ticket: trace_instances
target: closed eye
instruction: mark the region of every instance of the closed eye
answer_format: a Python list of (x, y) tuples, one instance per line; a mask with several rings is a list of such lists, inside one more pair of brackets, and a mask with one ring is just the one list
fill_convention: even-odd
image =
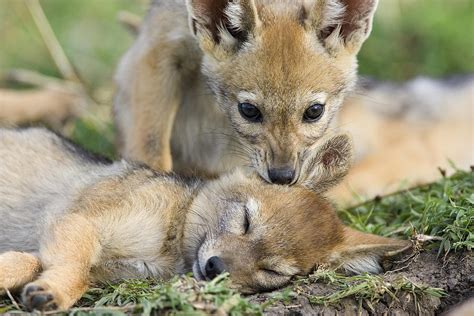
[(250, 228), (249, 212), (247, 208), (248, 207), (245, 207), (244, 214), (244, 234), (247, 234)]
[(275, 277), (288, 278), (288, 279), (293, 277), (294, 276), (293, 274), (283, 273), (279, 271), (271, 269), (265, 268), (264, 268), (260, 270), (271, 276)]
[(274, 275), (277, 276), (285, 276), (277, 271), (270, 269), (260, 269), (263, 271), (268, 274)]
[(294, 275), (283, 274), (278, 271), (271, 269), (264, 268), (260, 268), (258, 271), (259, 278), (258, 276), (257, 281), (258, 284), (254, 287), (261, 292), (275, 289), (283, 286), (289, 283)]

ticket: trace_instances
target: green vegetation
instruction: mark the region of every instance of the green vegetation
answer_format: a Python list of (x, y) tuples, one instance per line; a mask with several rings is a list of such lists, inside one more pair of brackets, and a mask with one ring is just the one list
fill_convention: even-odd
[[(78, 315), (90, 313), (99, 314), (113, 314), (122, 315), (131, 313), (145, 315), (149, 315), (156, 310), (176, 315), (206, 315), (213, 313), (220, 315), (260, 315), (263, 311), (263, 306), (249, 302), (234, 290), (230, 290), (228, 275), (224, 274), (209, 282), (198, 282), (189, 276), (176, 277), (167, 282), (158, 282), (154, 280), (128, 280), (118, 284), (109, 284), (101, 288), (90, 289), (83, 297), (76, 307), (67, 312), (72, 315)], [(14, 306), (7, 302), (0, 302), (0, 313), (14, 310)]]
[(445, 294), (442, 289), (425, 286), (421, 286), (416, 284), (404, 277), (399, 277), (392, 281), (387, 280), (384, 276), (367, 274), (352, 276), (345, 276), (329, 270), (322, 269), (317, 271), (302, 281), (307, 282), (320, 282), (337, 287), (332, 293), (324, 296), (307, 295), (309, 300), (313, 304), (324, 305), (335, 304), (339, 302), (343, 299), (349, 297), (355, 298), (359, 302), (363, 301), (370, 306), (382, 299), (385, 295), (389, 295), (393, 299), (397, 300), (397, 295), (402, 292), (411, 294), (415, 299), (419, 300), (424, 296), (443, 297)]
[(474, 246), (474, 172), (458, 170), (451, 177), (444, 177), (437, 182), (364, 203), (358, 206), (342, 211), (341, 215), (346, 223), (359, 230), (386, 236), (409, 236), (414, 232), (428, 235), (441, 237), (440, 253), (463, 249), (472, 250)]
[[(91, 0), (40, 0), (41, 4), (49, 22), (66, 54), (74, 65), (81, 78), (88, 86), (98, 94), (100, 89), (110, 86), (111, 81), (117, 61), (131, 43), (133, 39), (124, 28), (117, 22), (118, 11), (125, 10), (142, 15), (145, 10), (148, 0), (103, 0), (98, 2)], [(0, 72), (6, 71), (13, 68), (23, 68), (37, 71), (43, 74), (58, 77), (62, 77), (53, 62), (37, 28), (23, 0), (1, 0), (0, 5), (0, 37), (2, 41), (2, 47), (0, 51)]]
[[(416, 0), (392, 0), (380, 2), (376, 16), (372, 35), (363, 48), (360, 55), (361, 73), (383, 79), (403, 80), (421, 74), (437, 76), (474, 71), (474, 39), (471, 35), (474, 25), (474, 15), (473, 2), (469, 0)], [(90, 0), (40, 0), (50, 23), (65, 51), (76, 67), (81, 76), (90, 87), (100, 87), (109, 84), (117, 61), (133, 39), (117, 21), (117, 15), (120, 10), (126, 10), (142, 15), (147, 7), (148, 0), (105, 0), (98, 2)], [(36, 70), (47, 75), (60, 76), (51, 60), (38, 32), (23, 2), (18, 0), (1, 0), (0, 5), (0, 35), (3, 44), (0, 53), (0, 71), (18, 67)]]
[(380, 1), (379, 8), (375, 18), (372, 34), (364, 45), (360, 54), (360, 73), (373, 76), (379, 79), (390, 80), (405, 80), (418, 75), (423, 75), (439, 77), (456, 73), (466, 73), (474, 71), (474, 38), (470, 33), (474, 28), (474, 2), (470, 0), (453, 0), (449, 1), (441, 0), (402, 0), (390, 1)]
[[(396, 301), (399, 293), (410, 294), (418, 301), (426, 296), (441, 297), (445, 295), (442, 289), (419, 285), (403, 277), (390, 281), (383, 276), (374, 275), (344, 276), (333, 271), (321, 269), (306, 278), (297, 280), (289, 287), (276, 294), (266, 298), (263, 304), (252, 303), (233, 290), (229, 289), (230, 280), (225, 274), (208, 283), (198, 282), (188, 276), (176, 277), (172, 280), (167, 282), (158, 282), (151, 280), (128, 280), (118, 284), (109, 284), (102, 288), (93, 288), (86, 293), (76, 307), (68, 311), (69, 315), (96, 314), (113, 314), (122, 315), (131, 313), (135, 314), (148, 315), (158, 311), (175, 315), (207, 315), (213, 313), (220, 315), (262, 315), (266, 307), (278, 301), (288, 304), (298, 295), (305, 295), (311, 304), (322, 305), (338, 304), (343, 298), (354, 298), (371, 306), (388, 295)], [(317, 296), (307, 293), (298, 286), (303, 283), (308, 284), (316, 282), (326, 284), (336, 287), (332, 293), (324, 296)], [(8, 301), (0, 302), (0, 313), (15, 312), (15, 307)]]
[(103, 155), (110, 159), (117, 158), (115, 143), (115, 130), (113, 124), (108, 121), (94, 120), (90, 118), (80, 118), (75, 120), (72, 125), (72, 131), (69, 135), (69, 137), (82, 146), (93, 152)]
[[(177, 277), (168, 282), (162, 283), (149, 280), (131, 280), (118, 284), (111, 284), (103, 288), (96, 288), (89, 291), (84, 297), (79, 305), (92, 306), (99, 308), (106, 308), (106, 306), (118, 306), (123, 307), (122, 311), (130, 311), (147, 315), (156, 310), (166, 310), (176, 314), (197, 315), (205, 315), (211, 313), (215, 313), (235, 315), (248, 314), (258, 314), (262, 312), (262, 308), (258, 305), (251, 303), (233, 290), (229, 289), (229, 280), (225, 274), (207, 283), (199, 283), (189, 276)], [(81, 310), (80, 306), (77, 311)]]

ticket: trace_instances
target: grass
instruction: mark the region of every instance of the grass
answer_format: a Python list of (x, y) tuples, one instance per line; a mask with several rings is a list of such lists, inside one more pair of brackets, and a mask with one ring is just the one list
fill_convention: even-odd
[(379, 301), (388, 295), (392, 300), (397, 301), (400, 293), (409, 294), (413, 297), (415, 301), (420, 301), (424, 296), (441, 297), (446, 295), (443, 289), (420, 285), (413, 282), (405, 277), (399, 277), (391, 281), (387, 280), (384, 276), (364, 274), (363, 275), (349, 276), (342, 275), (330, 270), (320, 269), (303, 281), (306, 283), (313, 282), (319, 282), (335, 286), (335, 289), (332, 293), (321, 296), (306, 294), (311, 304), (324, 305), (338, 304), (343, 298), (353, 298), (361, 304), (363, 302), (375, 312), (372, 306)]
[[(131, 43), (133, 39), (117, 21), (117, 15), (120, 10), (126, 10), (142, 15), (145, 10), (149, 0), (101, 0), (100, 3), (92, 0), (40, 0), (41, 4), (49, 22), (66, 54), (74, 65), (80, 76), (90, 89), (97, 91), (110, 84), (116, 64), (119, 58)], [(0, 53), (0, 72), (13, 68), (24, 68), (34, 70), (47, 75), (61, 77), (59, 72), (52, 60), (48, 50), (44, 44), (40, 35), (23, 0), (1, 0), (0, 5), (0, 36), (3, 44)]]
[(474, 30), (474, 2), (470, 0), (453, 0), (449, 1), (441, 0), (390, 0), (379, 2), (379, 8), (375, 17), (373, 30), (370, 37), (363, 47), (359, 56), (361, 74), (373, 76), (379, 79), (388, 80), (404, 80), (420, 75), (439, 77), (457, 73), (466, 73), (474, 71), (474, 37), (470, 35), (469, 30)]
[(72, 130), (70, 133), (69, 137), (77, 143), (91, 151), (99, 154), (105, 156), (110, 159), (114, 159), (118, 158), (115, 146), (115, 129), (112, 123), (108, 121), (100, 121), (83, 118), (78, 118), (72, 125)]
[[(469, 30), (474, 29), (474, 17), (473, 2), (469, 0), (392, 0), (380, 1), (374, 24), (373, 33), (363, 48), (360, 55), (360, 73), (381, 79), (404, 80), (420, 74), (434, 76), (448, 75), (454, 73), (474, 72), (474, 60), (473, 55), (474, 37), (470, 36)], [(143, 16), (149, 0), (102, 0), (99, 4), (92, 0), (41, 0), (45, 13), (65, 51), (89, 87), (101, 87), (109, 84), (116, 63), (133, 39), (117, 22), (116, 17), (119, 10), (128, 10)], [(0, 71), (18, 67), (32, 69), (48, 75), (60, 76), (39, 35), (23, 2), (19, 0), (1, 0), (0, 5), (0, 35), (3, 44), (0, 53)]]
[[(234, 290), (230, 289), (228, 275), (224, 274), (209, 282), (198, 282), (190, 276), (178, 276), (167, 282), (159, 282), (155, 280), (135, 279), (129, 280), (116, 284), (108, 284), (101, 288), (93, 288), (88, 291), (77, 305), (78, 306), (64, 313), (72, 315), (95, 314), (119, 315), (132, 314), (149, 315), (158, 311), (163, 314), (184, 315), (207, 315), (211, 314), (224, 315), (262, 315), (264, 306), (252, 303)], [(15, 307), (7, 302), (0, 302), (0, 313), (13, 312)]]
[[(157, 310), (175, 314), (198, 315), (205, 315), (212, 313), (236, 315), (247, 314), (262, 314), (262, 309), (259, 305), (250, 303), (247, 299), (243, 298), (235, 291), (230, 289), (228, 276), (224, 274), (207, 283), (198, 282), (189, 276), (176, 277), (168, 282), (159, 282), (151, 280), (131, 280), (116, 284), (111, 284), (103, 288), (97, 288), (90, 290), (81, 302), (86, 306), (93, 306), (97, 308), (106, 308), (106, 306), (115, 306), (124, 307), (125, 311), (147, 315)], [(81, 311), (80, 307), (75, 311)]]
[(443, 177), (437, 182), (408, 190), (379, 199), (373, 200), (340, 212), (340, 214), (346, 223), (359, 230), (371, 233), (387, 236), (409, 236), (414, 232), (438, 237), (442, 239), (439, 250), (441, 252), (447, 253), (452, 250), (459, 250), (463, 249), (470, 250), (474, 249), (474, 172), (457, 170), (451, 177)]
[[(115, 315), (135, 314), (150, 315), (155, 313), (177, 315), (262, 315), (266, 308), (279, 301), (289, 305), (297, 295), (305, 295), (311, 304), (322, 305), (334, 305), (346, 298), (352, 298), (369, 306), (373, 305), (388, 295), (392, 300), (396, 301), (401, 293), (411, 295), (415, 301), (421, 301), (426, 295), (438, 298), (446, 295), (442, 289), (419, 285), (404, 277), (400, 277), (392, 281), (388, 281), (384, 276), (372, 275), (345, 276), (330, 270), (321, 269), (316, 271), (306, 278), (297, 280), (289, 287), (266, 298), (265, 302), (261, 304), (254, 303), (228, 287), (230, 283), (227, 275), (222, 275), (210, 282), (198, 282), (189, 276), (176, 277), (167, 282), (158, 282), (154, 280), (136, 279), (129, 280), (116, 284), (109, 284), (101, 288), (92, 288), (83, 297), (76, 307), (62, 313), (70, 315), (100, 314)], [(331, 285), (335, 288), (331, 294), (320, 296), (310, 294), (301, 289), (300, 284), (309, 284), (317, 282)], [(0, 313), (15, 313), (15, 307), (8, 301), (0, 302)]]

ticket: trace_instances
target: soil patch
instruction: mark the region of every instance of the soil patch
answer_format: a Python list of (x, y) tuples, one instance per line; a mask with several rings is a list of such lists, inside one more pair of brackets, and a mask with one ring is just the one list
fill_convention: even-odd
[[(474, 256), (472, 251), (467, 251), (450, 254), (444, 258), (437, 256), (437, 252), (424, 251), (408, 263), (391, 264), (390, 270), (402, 269), (400, 271), (387, 273), (382, 277), (386, 282), (391, 282), (401, 278), (406, 278), (415, 284), (444, 289), (446, 295), (439, 298), (428, 294), (416, 295), (408, 289), (396, 293), (395, 298), (387, 293), (372, 301), (363, 298), (359, 298), (355, 295), (344, 298), (337, 302), (326, 306), (309, 302), (312, 297), (327, 295), (337, 290), (337, 285), (319, 283), (301, 284), (295, 285), (292, 290), (295, 294), (278, 300), (265, 309), (265, 314), (270, 315), (398, 315), (436, 315), (445, 313), (458, 304), (474, 296)], [(264, 303), (282, 291), (251, 296), (251, 302)]]

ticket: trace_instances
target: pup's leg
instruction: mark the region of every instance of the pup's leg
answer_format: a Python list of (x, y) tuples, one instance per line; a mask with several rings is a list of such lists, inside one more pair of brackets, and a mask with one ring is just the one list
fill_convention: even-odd
[(0, 254), (0, 294), (2, 294), (5, 289), (17, 289), (34, 280), (38, 275), (41, 270), (41, 264), (37, 257), (31, 254), (22, 252), (14, 252), (13, 251)]
[[(166, 171), (172, 170), (172, 162), (170, 141), (174, 120), (182, 98), (182, 74), (175, 64), (180, 64), (177, 54), (179, 48), (172, 44), (159, 42), (145, 53), (138, 52), (129, 56), (130, 60), (126, 63), (128, 72), (119, 79), (119, 92), (115, 101), (115, 114), (119, 131), (122, 154), (129, 159), (141, 161), (155, 169)], [(125, 107), (129, 108), (127, 113)]]
[(85, 218), (77, 214), (69, 214), (51, 226), (49, 234), (40, 247), (40, 257), (44, 271), (37, 280), (26, 285), (23, 291), (22, 297), (24, 305), (30, 310), (66, 309), (72, 306), (83, 294), (88, 289), (90, 269), (99, 257), (100, 247), (98, 233), (93, 225)]

